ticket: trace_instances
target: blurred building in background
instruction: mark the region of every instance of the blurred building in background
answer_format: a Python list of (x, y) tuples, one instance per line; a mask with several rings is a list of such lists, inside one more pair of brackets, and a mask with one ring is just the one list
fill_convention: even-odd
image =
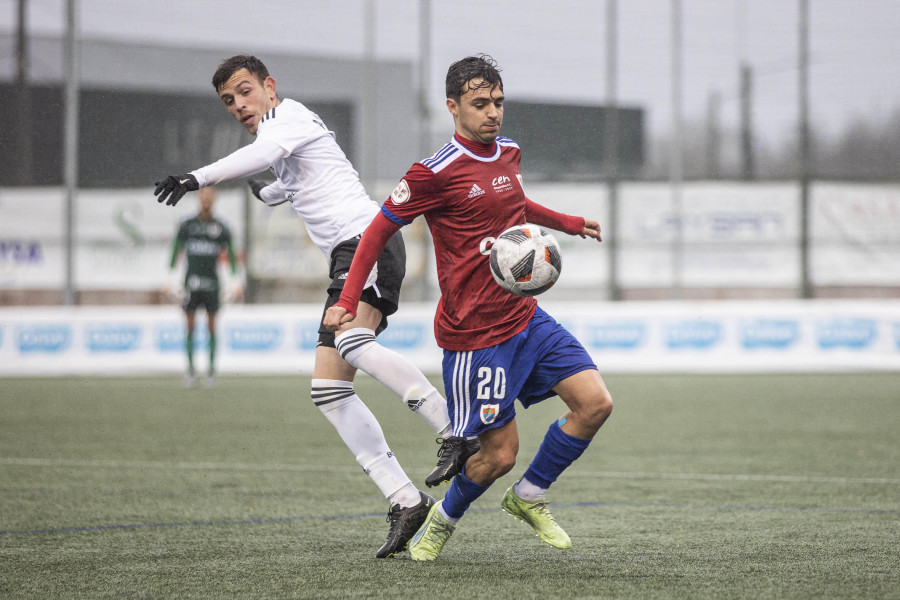
[[(556, 43), (542, 46), (536, 41), (510, 58), (485, 45), (453, 44), (466, 30), (427, 0), (386, 5), (360, 0), (352, 13), (326, 23), (321, 52), (280, 47), (272, 31), (249, 32), (236, 44), (229, 33), (188, 29), (204, 40), (153, 43), (110, 34), (79, 37), (77, 193), (70, 207), (64, 184), (66, 48), (63, 35), (35, 22), (24, 31), (0, 30), (1, 56), (28, 59), (0, 61), (0, 242), (0, 305), (59, 304), (70, 280), (75, 304), (160, 303), (169, 242), (178, 221), (196, 210), (190, 196), (175, 209), (157, 206), (150, 191), (155, 178), (208, 164), (251, 140), (222, 107), (209, 81), (222, 58), (249, 51), (263, 58), (278, 83), (279, 96), (296, 98), (320, 114), (356, 167), (374, 200), (382, 201), (411, 163), (430, 154), (448, 138), (453, 127), (441, 101), (448, 46), (454, 58), (479, 51), (492, 51), (503, 65), (508, 98), (503, 132), (523, 146), (523, 175), (530, 197), (557, 210), (595, 217), (603, 223), (606, 244), (598, 246), (563, 237), (564, 272), (552, 295), (558, 299), (774, 299), (803, 297), (898, 297), (900, 288), (900, 110), (861, 115), (842, 128), (811, 129), (808, 140), (813, 150), (803, 166), (796, 127), (780, 137), (761, 131), (761, 111), (797, 110), (793, 98), (773, 105), (771, 80), (781, 72), (746, 51), (720, 78), (740, 80), (734, 95), (688, 86), (689, 95), (708, 97), (701, 110), (690, 113), (678, 131), (659, 127), (668, 110), (666, 93), (638, 102), (633, 94), (595, 93), (605, 76), (595, 58), (606, 53), (603, 23), (615, 3), (572, 2), (569, 13), (548, 15), (534, 4), (517, 16), (546, 24), (533, 35)], [(241, 184), (224, 185), (218, 207), (231, 224), (246, 261), (249, 302), (318, 302), (326, 263), (288, 207), (267, 208), (254, 201)], [(669, 41), (657, 34), (673, 13), (656, 11), (662, 2), (621, 5), (623, 21), (640, 4), (649, 15), (644, 38), (620, 38), (622, 63), (640, 55), (641, 69), (627, 69), (632, 82), (659, 91), (665, 84), (653, 69), (671, 61)], [(409, 255), (406, 297), (434, 302), (437, 288), (426, 226), (419, 220), (405, 230)], [(756, 6), (737, 0), (686, 15), (697, 28), (724, 6), (747, 13), (736, 29), (749, 29)], [(327, 40), (336, 22), (346, 29), (360, 22), (362, 36), (349, 32), (349, 51)], [(522, 78), (523, 56), (540, 72), (552, 72), (538, 92)], [(45, 16), (63, 7), (59, 0), (19, 0)], [(316, 9), (279, 2), (272, 6), (293, 18)], [(117, 6), (94, 0), (84, 9), (93, 20)], [(718, 46), (695, 32), (686, 45), (709, 44), (706, 58), (715, 58)], [(793, 30), (770, 30), (782, 46), (796, 43)], [(216, 3), (170, 6), (171, 11), (215, 10)], [(414, 14), (402, 23), (386, 22), (399, 11)], [(259, 51), (245, 41), (254, 34), (266, 42)], [(690, 60), (681, 66), (689, 73), (698, 68)]]

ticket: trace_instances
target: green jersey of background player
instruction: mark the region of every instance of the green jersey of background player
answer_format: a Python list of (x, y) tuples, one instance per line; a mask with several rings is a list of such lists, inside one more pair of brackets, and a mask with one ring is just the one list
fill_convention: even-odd
[[(197, 215), (182, 222), (172, 245), (170, 268), (176, 267), (179, 256), (183, 251), (186, 259), (183, 305), (186, 316), (186, 350), (188, 362), (188, 372), (185, 382), (189, 387), (197, 383), (193, 359), (195, 318), (197, 307), (203, 306), (207, 315), (209, 338), (209, 366), (207, 384), (215, 384), (215, 358), (217, 342), (215, 328), (215, 320), (220, 301), (220, 285), (217, 267), (220, 253), (227, 252), (231, 273), (237, 275), (237, 265), (230, 231), (224, 223), (213, 216), (212, 209), (215, 199), (215, 188), (204, 188), (199, 195), (200, 210)], [(237, 285), (232, 294), (238, 298), (242, 293)]]

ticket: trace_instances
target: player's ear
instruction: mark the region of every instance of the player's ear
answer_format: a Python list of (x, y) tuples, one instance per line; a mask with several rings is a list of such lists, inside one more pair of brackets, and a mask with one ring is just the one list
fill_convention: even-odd
[(458, 105), (455, 100), (451, 98), (446, 98), (446, 105), (449, 111), (454, 117), (454, 118), (458, 117)]
[(268, 76), (263, 83), (268, 95), (271, 99), (275, 99), (277, 97), (276, 92), (276, 83), (273, 77)]

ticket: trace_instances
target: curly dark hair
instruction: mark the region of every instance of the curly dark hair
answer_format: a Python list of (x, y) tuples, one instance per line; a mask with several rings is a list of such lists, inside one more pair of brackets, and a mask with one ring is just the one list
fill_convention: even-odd
[(231, 77), (234, 73), (243, 68), (248, 70), (252, 74), (262, 83), (270, 76), (268, 70), (262, 61), (256, 57), (251, 55), (236, 55), (223, 61), (218, 67), (213, 76), (212, 83), (217, 92)]
[[(446, 78), (446, 96), (458, 102), (465, 92), (486, 87), (492, 88), (497, 85), (503, 92), (503, 84), (496, 61), (489, 55), (479, 53), (473, 56), (469, 56), (454, 63), (449, 67)], [(474, 87), (470, 81), (480, 77), (483, 81)]]

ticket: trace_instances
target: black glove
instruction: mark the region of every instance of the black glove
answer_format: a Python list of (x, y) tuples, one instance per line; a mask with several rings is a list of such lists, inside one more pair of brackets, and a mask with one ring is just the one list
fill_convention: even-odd
[(249, 179), (247, 182), (254, 196), (258, 199), (262, 200), (261, 195), (261, 190), (268, 185), (267, 183), (262, 181), (253, 179)]
[(200, 187), (196, 178), (190, 174), (185, 174), (181, 175), (170, 175), (163, 180), (155, 182), (156, 187), (154, 195), (158, 196), (158, 202), (166, 201), (167, 205), (173, 206), (189, 191), (196, 191)]

